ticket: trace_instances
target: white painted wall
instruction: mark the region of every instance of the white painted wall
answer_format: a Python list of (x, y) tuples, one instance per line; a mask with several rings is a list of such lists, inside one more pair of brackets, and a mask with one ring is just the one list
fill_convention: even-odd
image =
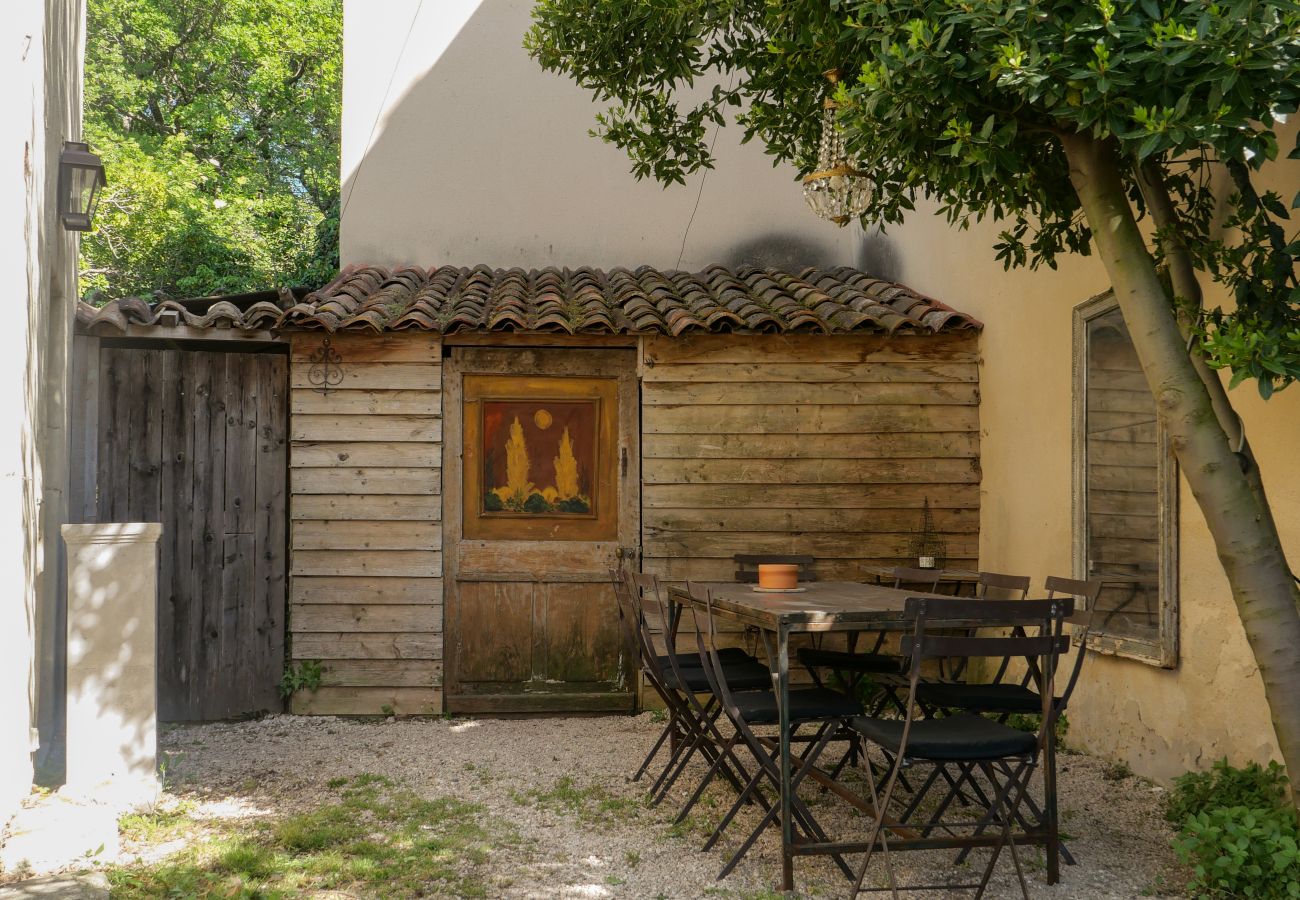
[[(569, 80), (543, 73), (520, 46), (529, 21), (530, 0), (389, 0), (383, 3), (349, 0), (345, 2), (341, 262), (522, 266), (675, 267), (700, 186), (700, 173), (670, 189), (632, 179), (624, 153), (586, 134), (599, 107)], [(740, 146), (738, 129), (724, 129), (717, 141), (718, 168), (708, 174), (680, 267), (695, 271), (711, 263), (738, 264), (751, 262), (790, 267), (812, 264), (852, 264), (855, 244), (851, 229), (841, 230), (810, 215), (790, 167), (775, 168), (757, 145)]]
[[(0, 142), (0, 282), (6, 310), (0, 335), (0, 467), (0, 572), (4, 577), (0, 617), (0, 821), (30, 789), (36, 737), (38, 690), (46, 699), (62, 694), (61, 676), (55, 677), (54, 646), (63, 626), (57, 609), (61, 551), (58, 533), (66, 500), (66, 365), (75, 297), (75, 241), (58, 225), (54, 198), (58, 156), (63, 140), (79, 136), (84, 24), (83, 0), (9, 0), (0, 42), (0, 119), (7, 124)], [(56, 704), (47, 704), (52, 720)]]

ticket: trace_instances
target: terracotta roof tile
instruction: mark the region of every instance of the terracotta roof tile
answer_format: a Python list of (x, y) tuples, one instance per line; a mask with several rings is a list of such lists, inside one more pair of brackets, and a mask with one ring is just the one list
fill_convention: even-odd
[(280, 291), (278, 304), (263, 299), (248, 306), (217, 299), (197, 313), (195, 301), (149, 303), (140, 299), (115, 300), (99, 308), (81, 302), (76, 316), (82, 330), (108, 334), (125, 332), (128, 325), (182, 324), (202, 328), (351, 331), (413, 330), (446, 333), (462, 331), (527, 331), (565, 333), (654, 333), (678, 335), (695, 332), (838, 333), (857, 331), (933, 333), (983, 327), (977, 320), (908, 288), (847, 267), (785, 271), (714, 266), (696, 274), (652, 269), (493, 269), (482, 265), (471, 268), (443, 267), (436, 268), (357, 266), (346, 267), (330, 284), (297, 300), (288, 291)]

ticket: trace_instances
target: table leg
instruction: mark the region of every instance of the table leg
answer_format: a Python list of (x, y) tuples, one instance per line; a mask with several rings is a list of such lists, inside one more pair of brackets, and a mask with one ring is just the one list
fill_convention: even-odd
[(783, 624), (778, 627), (777, 642), (777, 698), (779, 718), (781, 796), (780, 802), (782, 850), (781, 891), (793, 891), (793, 799), (791, 795), (791, 726), (789, 706), (789, 627)]
[[(1048, 831), (1046, 851), (1047, 861), (1047, 883), (1052, 886), (1060, 881), (1060, 857), (1059, 816), (1056, 771), (1056, 746), (1054, 728), (1047, 731), (1043, 756), (1044, 772), (1044, 814)], [(1083, 648), (1079, 648), (1079, 652), (1083, 652)]]

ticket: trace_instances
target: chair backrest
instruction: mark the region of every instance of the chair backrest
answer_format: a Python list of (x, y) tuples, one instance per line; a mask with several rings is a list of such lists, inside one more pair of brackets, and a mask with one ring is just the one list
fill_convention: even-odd
[(801, 582), (816, 581), (812, 568), (816, 559), (810, 555), (746, 554), (737, 554), (732, 557), (735, 565), (735, 579), (736, 583), (753, 584), (758, 582), (758, 566), (764, 564), (778, 564), (795, 565), (799, 566), (798, 577)]
[[(1067, 596), (1049, 599), (993, 600), (974, 598), (908, 598), (905, 604), (906, 613), (915, 623), (908, 649), (911, 671), (910, 703), (914, 703), (922, 666), (927, 659), (967, 659), (977, 657), (1022, 657), (1032, 661), (1039, 674), (1044, 721), (1054, 718), (1057, 711), (1052, 701), (1057, 663), (1061, 654), (1069, 649), (1069, 638), (1063, 632), (1064, 621), (1073, 613), (1074, 597)], [(989, 634), (986, 630), (974, 636), (950, 633), (953, 626), (995, 630), (1016, 629), (1012, 634)]]
[(635, 654), (636, 659), (640, 662), (644, 662), (638, 634), (640, 613), (639, 606), (634, 597), (635, 591), (629, 579), (629, 574), (622, 566), (609, 568), (610, 576), (616, 599), (621, 633), (626, 647)]
[(630, 573), (630, 585), (633, 598), (638, 604), (638, 612), (646, 627), (652, 629), (659, 628), (665, 632), (671, 628), (670, 613), (664, 601), (659, 580), (655, 574)]
[[(1000, 596), (1001, 599), (1017, 599), (1022, 600), (1027, 598), (1030, 586), (1030, 576), (1024, 576), (982, 571), (978, 574), (976, 596), (982, 599), (992, 599)], [(991, 597), (990, 591), (995, 592)]]
[[(907, 749), (918, 706), (917, 695), (922, 668), (928, 659), (1021, 656), (1035, 660), (1043, 679), (1041, 716), (1037, 739), (1037, 749), (1046, 752), (1052, 745), (1057, 709), (1052, 700), (1054, 680), (1060, 654), (1068, 649), (1068, 637), (1063, 634), (1064, 618), (1073, 612), (1073, 599), (1069, 597), (1047, 600), (992, 600), (976, 598), (951, 598), (913, 597), (905, 601), (906, 614), (914, 620), (913, 632), (904, 639), (905, 649), (911, 660), (908, 692), (896, 762), (891, 768), (884, 795), (890, 797)], [(985, 636), (987, 631), (975, 636), (955, 635), (950, 632), (953, 627), (970, 627), (1000, 631), (1019, 627), (1022, 634)], [(1036, 627), (1037, 634), (1024, 634), (1023, 629)]]
[(1082, 602), (1077, 604), (1075, 613), (1066, 619), (1073, 629), (1072, 636), (1078, 636), (1079, 644), (1067, 684), (1057, 703), (1060, 711), (1065, 709), (1081, 673), (1088, 635), (1093, 627), (1097, 602), (1104, 583), (1097, 579), (1082, 580), (1049, 575), (1044, 583), (1049, 596), (1066, 595)]
[(733, 712), (735, 706), (723, 671), (717, 644), (717, 629), (713, 608), (712, 592), (702, 584), (686, 581), (686, 590), (692, 601), (691, 612), (703, 672), (712, 692), (729, 712)]
[(928, 592), (936, 592), (943, 571), (939, 569), (924, 569), (899, 566), (892, 570), (893, 588), (902, 588), (923, 589)]

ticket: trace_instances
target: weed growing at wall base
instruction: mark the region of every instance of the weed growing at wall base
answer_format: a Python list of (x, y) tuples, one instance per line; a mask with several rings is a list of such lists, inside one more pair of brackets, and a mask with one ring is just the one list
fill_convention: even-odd
[(1254, 762), (1241, 769), (1230, 766), (1225, 759), (1216, 762), (1210, 772), (1190, 773), (1177, 779), (1167, 802), (1166, 817), (1181, 828), (1173, 847), (1181, 859), (1193, 869), (1193, 881), (1187, 886), (1194, 896), (1206, 898), (1300, 898), (1300, 824), (1286, 794), (1287, 779), (1276, 761), (1265, 767)]

